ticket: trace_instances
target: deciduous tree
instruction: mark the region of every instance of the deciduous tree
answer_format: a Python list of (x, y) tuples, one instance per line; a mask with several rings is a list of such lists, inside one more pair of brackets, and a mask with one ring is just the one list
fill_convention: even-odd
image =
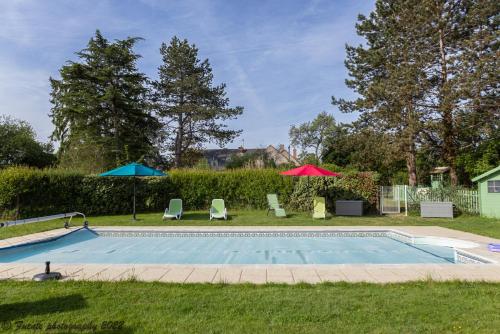
[(297, 126), (292, 126), (289, 131), (289, 135), (292, 146), (300, 147), (302, 159), (306, 156), (309, 150), (313, 151), (316, 163), (321, 163), (321, 154), (323, 150), (323, 146), (326, 138), (334, 133), (337, 127), (333, 116), (325, 112), (320, 112), (313, 121), (304, 123)]
[(24, 121), (18, 120), (8, 116), (4, 116), (0, 115), (0, 136), (1, 140), (0, 151), (0, 168), (12, 165), (23, 165), (37, 167), (41, 168), (50, 166), (55, 163), (55, 158), (52, 147), (49, 143), (41, 143), (36, 139), (36, 135), (31, 125)]

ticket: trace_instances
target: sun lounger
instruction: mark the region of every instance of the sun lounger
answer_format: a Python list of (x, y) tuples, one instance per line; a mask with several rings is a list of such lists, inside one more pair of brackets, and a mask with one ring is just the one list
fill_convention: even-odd
[(313, 218), (321, 218), (326, 219), (326, 209), (325, 198), (323, 197), (314, 197), (313, 206)]
[(210, 221), (214, 218), (219, 219), (223, 218), (223, 219), (227, 220), (227, 209), (225, 208), (225, 204), (223, 199), (213, 199), (212, 202), (210, 210)]
[(169, 207), (165, 209), (164, 216), (163, 214), (163, 219), (169, 219), (176, 218), (177, 220), (181, 219), (183, 211), (182, 204), (182, 200), (180, 199), (171, 199), (169, 203)]
[(286, 217), (286, 213), (284, 209), (280, 205), (276, 194), (267, 194), (268, 207), (267, 214), (268, 215), (270, 210), (274, 211), (276, 217)]

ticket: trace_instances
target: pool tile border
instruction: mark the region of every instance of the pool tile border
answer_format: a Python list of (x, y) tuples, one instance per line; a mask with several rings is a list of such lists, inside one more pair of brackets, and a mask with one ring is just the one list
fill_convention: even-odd
[[(400, 233), (393, 231), (262, 231), (250, 232), (224, 231), (202, 232), (190, 231), (192, 232), (160, 231), (102, 231), (96, 228), (95, 232), (99, 235), (105, 237), (392, 237)], [(398, 238), (398, 240), (404, 239), (405, 236), (401, 235), (401, 239)]]

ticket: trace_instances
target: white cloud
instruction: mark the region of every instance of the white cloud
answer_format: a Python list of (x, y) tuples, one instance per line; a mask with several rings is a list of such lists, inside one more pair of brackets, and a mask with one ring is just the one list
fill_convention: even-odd
[[(358, 2), (318, 0), (289, 2), (285, 7), (273, 2), (260, 2), (256, 5), (235, 2), (191, 0), (179, 1), (147, 0), (132, 2), (111, 1), (63, 0), (40, 1), (36, 0), (0, 0), (0, 113), (7, 113), (31, 122), (44, 141), (53, 129), (48, 115), (50, 111), (48, 76), (54, 76), (67, 59), (75, 59), (74, 52), (83, 48), (95, 29), (99, 28), (110, 39), (137, 36), (147, 38), (136, 48), (144, 57), (140, 62), (140, 70), (154, 77), (161, 60), (158, 49), (162, 41), (168, 42), (174, 34), (198, 45), (201, 58), (209, 57), (214, 71), (214, 83), (225, 82), (231, 105), (244, 105), (245, 115), (230, 124), (236, 128), (242, 128), (246, 146), (273, 143), (287, 139), (289, 125), (309, 120), (322, 110), (331, 111), (330, 95), (349, 96), (350, 92), (344, 85), (344, 43), (358, 41), (353, 27), (358, 12), (366, 12), (374, 6), (372, 2)], [(338, 119), (345, 121), (350, 116), (336, 115)]]
[(241, 65), (240, 61), (234, 53), (227, 51), (235, 49), (231, 41), (222, 34), (220, 34), (219, 23), (216, 17), (213, 13), (213, 9), (206, 3), (202, 4), (198, 3), (195, 8), (201, 17), (200, 23), (204, 34), (207, 38), (212, 38), (215, 36), (215, 42), (213, 45), (213, 49), (223, 53), (222, 57), (228, 65), (228, 70), (233, 73), (235, 78), (234, 82), (237, 86), (237, 90), (243, 95), (243, 99), (250, 103), (253, 111), (259, 114), (263, 114), (266, 110), (259, 95), (258, 94), (244, 67)]
[(34, 128), (37, 133), (39, 140), (46, 141), (52, 130), (52, 125), (48, 115), (50, 110), (49, 95), (50, 88), (49, 79), (49, 73), (43, 70), (30, 70), (19, 67), (14, 64), (0, 63), (0, 114), (5, 114), (10, 115), (16, 118), (28, 121)]
[(33, 38), (34, 34), (33, 28), (30, 24), (28, 15), (26, 14), (32, 12), (24, 10), (27, 7), (36, 6), (36, 3), (32, 1), (2, 1), (0, 4), (0, 39), (8, 40), (23, 45), (28, 45)]

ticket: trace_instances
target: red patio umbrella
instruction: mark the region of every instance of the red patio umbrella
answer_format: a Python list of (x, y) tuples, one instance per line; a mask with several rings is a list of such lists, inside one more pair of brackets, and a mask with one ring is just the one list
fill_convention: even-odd
[(280, 173), (281, 175), (292, 176), (307, 176), (307, 184), (309, 188), (309, 178), (310, 176), (317, 177), (324, 177), (333, 176), (331, 177), (341, 176), (341, 174), (339, 173), (335, 173), (325, 169), (316, 166), (311, 164), (308, 164), (303, 166), (286, 171)]
[(321, 168), (311, 164), (308, 164), (303, 166), (286, 171), (280, 173), (283, 175), (292, 176), (339, 176), (342, 174), (332, 172), (328, 170)]

